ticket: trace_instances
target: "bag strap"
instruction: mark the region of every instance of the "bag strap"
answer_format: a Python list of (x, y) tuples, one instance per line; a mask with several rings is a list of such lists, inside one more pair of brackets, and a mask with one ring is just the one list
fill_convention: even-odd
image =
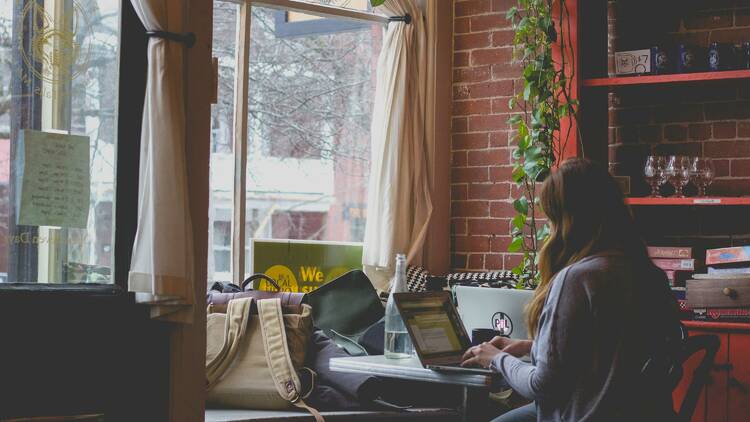
[(231, 300), (228, 305), (226, 317), (224, 341), (221, 349), (217, 355), (206, 365), (207, 391), (212, 389), (233, 361), (238, 351), (241, 341), (245, 334), (253, 299), (249, 297)]
[(326, 422), (321, 414), (315, 409), (309, 406), (302, 400), (301, 383), (298, 375), (293, 365), (288, 347), (280, 298), (266, 299), (258, 301), (258, 311), (260, 319), (261, 330), (264, 343), (266, 361), (271, 372), (277, 390), (281, 397), (287, 400), (297, 407), (309, 411), (317, 422)]

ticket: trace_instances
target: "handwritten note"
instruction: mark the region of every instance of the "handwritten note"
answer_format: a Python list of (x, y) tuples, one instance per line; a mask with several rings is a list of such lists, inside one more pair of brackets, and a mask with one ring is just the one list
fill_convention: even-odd
[(22, 130), (20, 134), (15, 157), (16, 171), (16, 206), (17, 224), (22, 225), (86, 228), (88, 219), (90, 192), (89, 139), (85, 136), (50, 133), (32, 130)]

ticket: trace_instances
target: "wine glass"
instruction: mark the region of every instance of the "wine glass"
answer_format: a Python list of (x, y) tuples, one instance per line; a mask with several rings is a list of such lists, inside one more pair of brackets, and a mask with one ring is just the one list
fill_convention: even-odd
[(715, 169), (712, 159), (701, 157), (694, 157), (691, 163), (691, 172), (694, 176), (694, 182), (698, 189), (698, 196), (705, 197), (707, 187), (712, 183), (715, 176)]
[(660, 197), (659, 191), (659, 187), (664, 181), (665, 173), (665, 162), (664, 157), (650, 155), (647, 158), (644, 168), (644, 176), (651, 189), (650, 197)]
[(669, 181), (675, 187), (675, 197), (680, 198), (684, 198), (683, 189), (690, 179), (690, 161), (688, 157), (684, 156), (669, 156), (668, 162), (665, 171)]

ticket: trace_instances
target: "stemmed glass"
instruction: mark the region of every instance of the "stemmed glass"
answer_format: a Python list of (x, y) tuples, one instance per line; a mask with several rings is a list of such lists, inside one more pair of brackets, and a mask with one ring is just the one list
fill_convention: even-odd
[(644, 175), (647, 182), (651, 188), (651, 193), (650, 197), (662, 197), (659, 193), (659, 187), (665, 180), (665, 162), (664, 157), (656, 156), (648, 156), (644, 168)]
[(694, 157), (691, 161), (690, 173), (693, 177), (694, 182), (698, 189), (698, 196), (705, 197), (707, 187), (712, 183), (715, 176), (715, 168), (712, 160), (708, 158), (698, 157)]
[(691, 164), (689, 158), (685, 156), (669, 156), (666, 168), (665, 169), (665, 173), (669, 181), (675, 188), (675, 193), (674, 197), (680, 198), (684, 198), (683, 189), (690, 179), (690, 172)]

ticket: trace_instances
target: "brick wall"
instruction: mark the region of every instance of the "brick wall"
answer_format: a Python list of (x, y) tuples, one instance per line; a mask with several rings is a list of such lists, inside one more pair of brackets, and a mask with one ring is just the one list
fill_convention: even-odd
[(513, 31), (505, 18), (508, 8), (517, 3), (513, 0), (456, 0), (454, 6), (453, 112), (452, 134), (452, 269), (457, 270), (489, 270), (514, 267), (519, 257), (506, 253), (510, 238), (510, 219), (513, 215), (511, 200), (509, 129), (507, 121), (509, 117), (508, 101), (518, 86), (514, 78), (521, 73), (517, 66), (511, 65)]

